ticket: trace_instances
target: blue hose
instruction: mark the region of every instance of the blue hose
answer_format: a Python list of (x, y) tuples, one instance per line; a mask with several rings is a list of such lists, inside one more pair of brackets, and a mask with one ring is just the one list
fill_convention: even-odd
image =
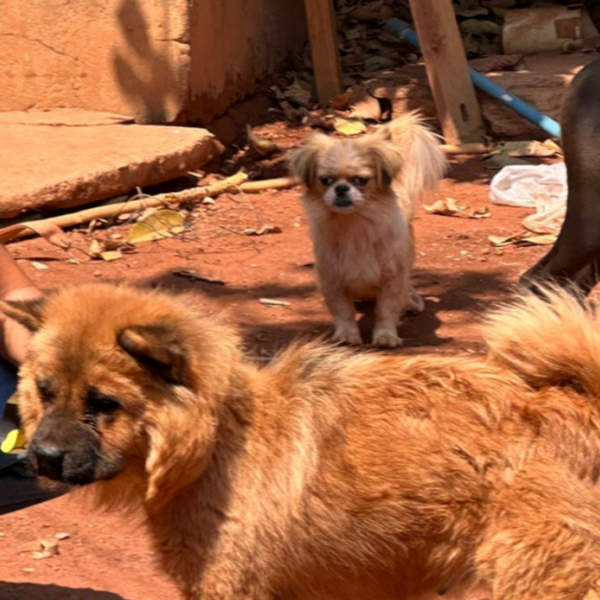
[[(545, 131), (553, 137), (561, 138), (561, 128), (558, 122), (538, 111), (530, 105), (492, 81), (484, 75), (470, 68), (469, 69), (470, 75), (474, 85), (501, 102)], [(390, 18), (386, 24), (386, 29), (399, 38), (408, 42), (417, 48), (420, 48), (417, 34), (410, 28), (409, 24), (396, 18)]]

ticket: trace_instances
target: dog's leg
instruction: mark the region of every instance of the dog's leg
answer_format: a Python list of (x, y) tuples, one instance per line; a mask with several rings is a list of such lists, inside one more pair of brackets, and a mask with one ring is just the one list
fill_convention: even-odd
[(398, 335), (397, 330), (399, 317), (403, 309), (408, 303), (408, 282), (399, 282), (391, 281), (382, 287), (377, 297), (375, 312), (375, 324), (373, 334), (373, 344), (379, 347), (390, 348), (401, 346), (404, 341)]
[(332, 285), (328, 285), (324, 279), (321, 279), (321, 288), (329, 311), (333, 317), (335, 330), (332, 338), (334, 342), (352, 345), (360, 345), (362, 342), (358, 325), (356, 321), (354, 301), (346, 292)]
[(557, 463), (532, 467), (528, 473), (522, 472), (504, 493), (493, 502), (496, 508), (486, 535), (477, 552), (477, 568), (482, 580), (492, 588), (492, 600), (580, 600), (595, 588), (600, 572), (600, 516), (597, 509), (600, 498), (598, 492), (585, 482), (577, 480)]

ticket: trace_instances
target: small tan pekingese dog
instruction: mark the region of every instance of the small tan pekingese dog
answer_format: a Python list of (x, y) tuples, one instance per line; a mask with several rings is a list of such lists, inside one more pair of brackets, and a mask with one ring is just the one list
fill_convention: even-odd
[(414, 247), (412, 223), (416, 205), (424, 191), (433, 189), (444, 174), (447, 162), (436, 135), (425, 126), (419, 113), (411, 112), (396, 119), (371, 134), (355, 139), (339, 139), (319, 133), (313, 134), (307, 144), (293, 153), (290, 160), (291, 171), (307, 186), (303, 199), (309, 220), (315, 255), (318, 280), (328, 308), (334, 319), (334, 341), (355, 345), (362, 342), (355, 316), (354, 300), (376, 300), (373, 344), (382, 347), (395, 347), (403, 343), (397, 331), (400, 316), (406, 311), (421, 312), (425, 304), (409, 283), (414, 260)]

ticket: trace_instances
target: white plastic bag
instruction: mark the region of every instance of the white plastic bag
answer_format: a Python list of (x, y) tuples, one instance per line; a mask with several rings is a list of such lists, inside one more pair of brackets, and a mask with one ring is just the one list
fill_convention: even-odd
[(524, 219), (523, 224), (527, 229), (539, 234), (556, 234), (560, 231), (566, 211), (567, 189), (567, 176), (565, 163), (557, 163), (550, 165), (529, 165), (507, 166), (494, 176), (490, 184), (489, 198), (492, 203), (520, 207), (536, 208), (536, 212)]
[(490, 184), (490, 199), (491, 203), (513, 206), (536, 208), (541, 204), (566, 205), (567, 189), (566, 167), (563, 162), (550, 165), (523, 165), (507, 166), (495, 175)]

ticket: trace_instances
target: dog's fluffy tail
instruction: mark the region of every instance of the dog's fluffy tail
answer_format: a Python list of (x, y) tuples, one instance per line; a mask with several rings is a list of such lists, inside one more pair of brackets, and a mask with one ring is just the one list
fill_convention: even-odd
[(579, 384), (589, 394), (600, 397), (600, 316), (593, 306), (574, 291), (570, 292), (555, 286), (540, 288), (541, 297), (529, 292), (522, 293), (514, 303), (491, 314), (485, 331), (491, 361), (498, 363), (512, 370), (531, 386), (538, 388), (553, 385), (563, 385), (571, 382)]
[(414, 212), (414, 208), (424, 192), (434, 190), (445, 174), (448, 164), (445, 154), (440, 145), (439, 137), (426, 125), (423, 117), (419, 112), (414, 111), (403, 114), (382, 128), (382, 133), (388, 136), (401, 151), (403, 165), (399, 181), (402, 193), (403, 199), (411, 208), (410, 213)]

